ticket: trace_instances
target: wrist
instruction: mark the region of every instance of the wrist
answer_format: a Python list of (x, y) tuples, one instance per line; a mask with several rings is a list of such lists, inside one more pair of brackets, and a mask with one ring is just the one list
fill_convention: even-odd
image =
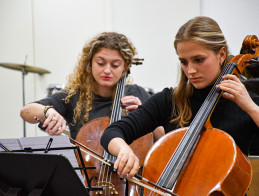
[(50, 108), (53, 108), (53, 106), (46, 105), (48, 106), (45, 106), (43, 111), (43, 115), (46, 120), (47, 117), (47, 113)]

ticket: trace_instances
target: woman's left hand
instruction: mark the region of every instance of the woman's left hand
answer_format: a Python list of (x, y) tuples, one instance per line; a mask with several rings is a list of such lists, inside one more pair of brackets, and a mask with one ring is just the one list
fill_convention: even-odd
[(221, 89), (223, 92), (222, 97), (226, 99), (230, 100), (236, 103), (243, 111), (248, 112), (250, 108), (251, 107), (255, 104), (254, 103), (244, 85), (235, 75), (228, 74), (222, 77), (224, 80), (218, 85), (216, 87)]
[(142, 103), (138, 97), (132, 96), (126, 96), (121, 99), (122, 107), (127, 110), (131, 112), (135, 110), (136, 108), (137, 110), (138, 105), (141, 105)]

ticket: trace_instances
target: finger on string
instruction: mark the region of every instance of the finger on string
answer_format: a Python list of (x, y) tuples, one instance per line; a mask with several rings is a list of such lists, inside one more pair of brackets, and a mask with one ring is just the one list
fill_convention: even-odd
[(233, 99), (235, 99), (233, 95), (227, 92), (223, 92), (223, 95), (222, 93), (223, 98), (233, 101), (235, 100)]
[(125, 108), (125, 109), (131, 112), (138, 108), (138, 105), (132, 105)]
[(238, 86), (233, 85), (229, 84), (230, 85), (221, 85), (220, 88), (222, 90), (225, 92), (226, 92), (233, 95), (237, 95), (239, 93), (239, 89)]
[(237, 82), (241, 82), (239, 78), (235, 75), (230, 74), (226, 74), (228, 75), (225, 75), (221, 78), (226, 79), (232, 80)]
[(128, 103), (123, 103), (125, 104), (121, 104), (121, 106), (123, 109), (127, 109), (125, 108), (131, 105)]
[(138, 104), (140, 100), (139, 101), (138, 97), (132, 96), (127, 96), (123, 98), (122, 101), (123, 104), (128, 104), (126, 103), (130, 104), (133, 104), (134, 103)]

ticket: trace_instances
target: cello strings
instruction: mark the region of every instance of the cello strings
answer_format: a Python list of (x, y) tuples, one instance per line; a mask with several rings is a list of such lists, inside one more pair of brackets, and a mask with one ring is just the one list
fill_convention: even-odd
[[(114, 122), (115, 117), (116, 119), (117, 114), (116, 114), (118, 109), (117, 108), (116, 106), (118, 105), (118, 100), (120, 96), (119, 91), (120, 91), (120, 87), (123, 81), (124, 80), (120, 80), (117, 85), (115, 96), (113, 107), (111, 115), (110, 125), (113, 121)], [(105, 151), (104, 154), (106, 159), (108, 156), (108, 152)]]
[(112, 172), (110, 172), (109, 179), (110, 184), (111, 182), (112, 176)]
[(120, 101), (124, 93), (124, 91), (126, 75), (118, 82), (118, 84), (117, 85), (115, 98), (114, 101), (112, 112), (110, 124), (113, 122), (114, 122), (120, 119), (121, 117), (121, 111), (120, 113), (121, 106)]
[[(206, 120), (209, 115), (210, 112), (207, 112), (212, 110), (210, 110), (208, 110), (207, 102), (205, 101), (203, 105), (199, 111), (197, 117), (194, 118), (198, 119), (198, 121), (194, 119), (192, 124), (191, 124), (190, 128), (186, 134), (190, 133), (191, 135), (192, 131), (193, 133), (195, 136), (196, 137), (192, 137), (193, 141), (189, 141), (189, 143), (186, 139), (186, 144), (190, 146), (187, 147), (190, 148), (191, 144), (193, 144), (199, 135), (199, 130), (203, 127)], [(217, 98), (214, 98), (215, 101), (213, 102), (209, 101), (209, 99), (210, 101), (215, 93), (216, 93), (217, 89), (215, 88), (216, 84), (218, 84), (222, 79), (222, 77), (221, 76), (227, 74), (225, 73), (230, 73), (229, 70), (228, 65), (226, 70), (225, 68), (220, 76), (214, 86), (210, 92), (206, 100), (208, 100), (209, 104), (209, 107), (212, 109), (213, 106)], [(204, 123), (200, 123), (201, 120)], [(206, 115), (204, 114), (205, 112), (206, 114)], [(217, 95), (216, 97), (218, 97)], [(193, 131), (192, 130), (193, 127)], [(193, 139), (194, 138), (196, 139)], [(183, 160), (183, 157), (182, 158)]]
[[(124, 85), (126, 76), (124, 76), (119, 82), (117, 86), (116, 93), (114, 101), (112, 113), (110, 123), (114, 122), (120, 119), (121, 117), (121, 111), (120, 98), (121, 100), (123, 93), (124, 95)], [(105, 157), (109, 160), (113, 161), (113, 162), (117, 159), (114, 156), (109, 153), (105, 151)]]
[[(202, 119), (201, 122), (202, 120), (205, 124), (205, 120), (206, 121), (209, 114), (207, 111), (208, 111), (208, 106), (206, 106), (206, 102), (204, 102), (204, 103), (200, 110), (199, 111), (197, 116), (199, 116), (195, 118)], [(199, 132), (198, 130), (202, 128), (204, 124), (202, 123), (203, 124), (199, 123), (198, 125), (200, 124), (200, 128), (199, 125), (197, 128), (197, 122), (196, 124), (194, 123), (198, 121), (195, 121), (195, 119), (191, 125), (190, 128), (195, 127), (193, 131), (197, 138), (199, 134)], [(207, 100), (211, 100), (213, 95), (214, 95), (217, 90), (215, 87), (215, 85), (219, 83), (222, 79), (222, 77), (219, 77), (217, 81), (212, 89), (209, 94)], [(227, 74), (225, 73), (230, 73), (229, 70), (230, 69), (226, 69), (222, 72), (221, 76)], [(189, 141), (188, 144), (186, 140), (187, 145), (196, 142), (194, 141)], [(188, 130), (191, 130), (187, 132), (187, 134), (188, 136), (188, 133), (192, 133), (191, 129)], [(214, 104), (211, 102), (209, 103), (212, 103), (210, 107), (212, 108)], [(207, 113), (205, 116), (204, 113)], [(193, 127), (192, 125), (193, 123), (194, 125)]]
[[(217, 97), (218, 97), (217, 92), (219, 93), (219, 91), (216, 87), (216, 85), (220, 83), (222, 80), (222, 76), (233, 71), (233, 65), (227, 65), (225, 67), (215, 83), (211, 90), (194, 119), (190, 126), (189, 130), (186, 133), (178, 146), (173, 156), (166, 167), (158, 182), (158, 184), (162, 185), (166, 184), (167, 188), (169, 185), (173, 186), (185, 161), (187, 156), (190, 152), (193, 147), (193, 144), (196, 142), (199, 135), (200, 131), (207, 119), (209, 115), (211, 110), (214, 106), (215, 103), (215, 98), (217, 101)], [(211, 99), (214, 99), (214, 101), (211, 101)], [(217, 96), (214, 97), (215, 93)], [(182, 166), (179, 167), (180, 163)], [(193, 136), (191, 138), (191, 135), (195, 135)], [(206, 113), (206, 115), (203, 114)], [(172, 175), (169, 174), (172, 173)], [(200, 122), (205, 122), (203, 123)], [(189, 150), (188, 152), (186, 151)], [(174, 167), (175, 169), (172, 168)]]
[[(124, 93), (125, 82), (126, 76), (124, 76), (120, 81), (117, 86), (116, 93), (116, 95), (113, 106), (114, 115), (112, 119), (111, 117), (111, 122), (114, 122), (120, 119), (121, 119), (121, 106), (120, 101)], [(112, 160), (110, 161), (115, 162), (116, 158), (116, 157), (112, 155), (107, 152), (107, 153), (109, 156), (108, 160)], [(110, 181), (111, 183), (112, 172), (108, 172), (110, 173)], [(108, 173), (107, 174), (108, 176)]]
[(107, 174), (105, 174), (103, 183), (105, 188), (105, 195), (107, 195), (106, 191), (108, 187), (108, 193), (110, 189), (110, 184), (109, 186), (110, 180), (108, 183), (108, 176), (109, 170), (106, 164), (105, 169), (105, 173)]
[(121, 98), (122, 98), (124, 93), (125, 83), (126, 76), (124, 76), (121, 80), (121, 81), (118, 86), (118, 93), (115, 94), (118, 95), (115, 101), (114, 108), (115, 106), (114, 112), (115, 110), (115, 117), (113, 118), (113, 122), (118, 120), (121, 119)]
[[(113, 107), (110, 120), (110, 124), (120, 119), (121, 117), (121, 106), (120, 101), (124, 93), (124, 91), (126, 75), (117, 83), (117, 84), (115, 96), (114, 100)], [(103, 165), (102, 163), (99, 176), (99, 180), (100, 180), (103, 182), (107, 182), (108, 187), (112, 184), (111, 181), (112, 172), (109, 172), (109, 169), (107, 165)], [(104, 149), (103, 156), (106, 160), (109, 160), (115, 163), (116, 157), (112, 155), (105, 150)], [(105, 191), (106, 193), (106, 189), (105, 187)], [(109, 178), (109, 182), (108, 180)]]

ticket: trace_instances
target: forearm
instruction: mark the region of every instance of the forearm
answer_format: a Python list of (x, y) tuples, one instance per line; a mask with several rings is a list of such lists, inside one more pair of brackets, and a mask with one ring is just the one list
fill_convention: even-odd
[(110, 153), (117, 157), (117, 158), (114, 164), (114, 169), (117, 170), (118, 175), (120, 175), (123, 179), (127, 174), (129, 178), (130, 177), (134, 176), (138, 171), (139, 169), (139, 160), (138, 158), (133, 152), (129, 145), (121, 138), (116, 137), (110, 141), (108, 145), (108, 149)]
[(110, 153), (115, 156), (119, 156), (118, 155), (121, 149), (126, 148), (130, 148), (128, 144), (121, 138), (115, 137), (117, 138), (114, 138), (110, 141), (108, 145), (108, 149), (109, 153)]
[(43, 112), (45, 107), (46, 106), (36, 103), (31, 103), (29, 104), (28, 104), (22, 108), (20, 112), (20, 116), (26, 121), (30, 123), (38, 123), (38, 121), (34, 119), (35, 116), (43, 120), (45, 119)]

